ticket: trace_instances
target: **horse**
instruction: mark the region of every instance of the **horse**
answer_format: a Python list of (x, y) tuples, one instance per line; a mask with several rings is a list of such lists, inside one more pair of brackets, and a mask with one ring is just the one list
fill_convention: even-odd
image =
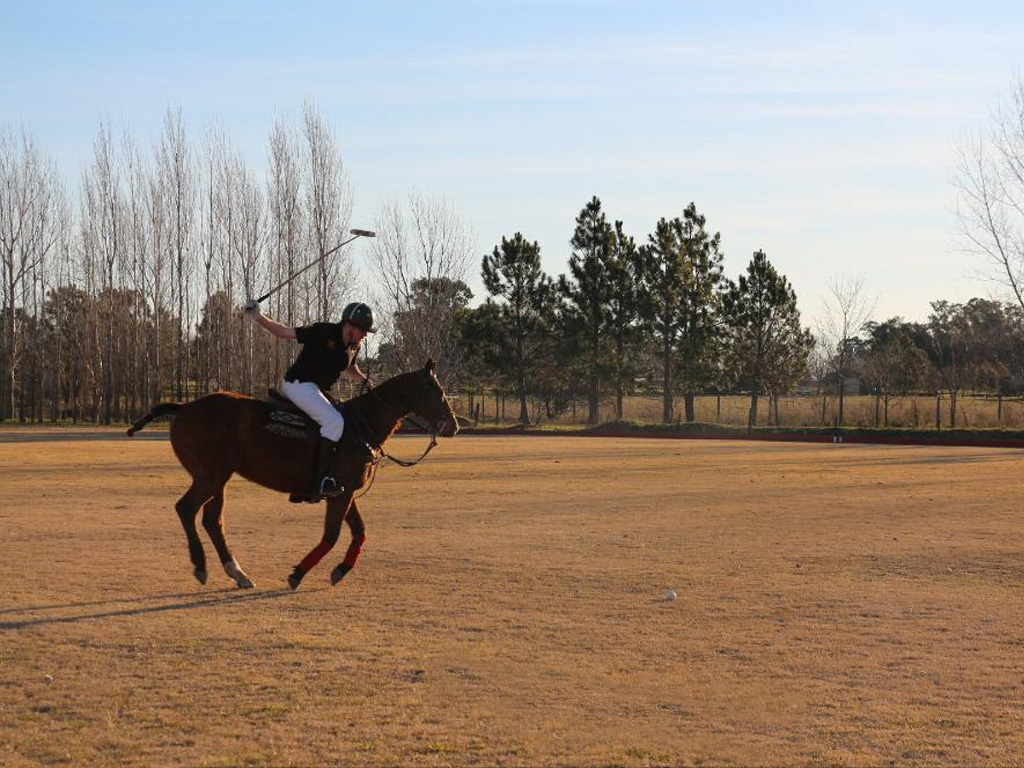
[[(126, 432), (130, 437), (155, 419), (171, 415), (170, 442), (179, 461), (192, 477), (192, 484), (174, 506), (187, 537), (194, 577), (203, 585), (207, 580), (206, 556), (195, 525), (198, 509), (203, 508), (203, 524), (227, 573), (241, 589), (254, 587), (227, 545), (223, 521), (224, 486), (234, 473), (262, 486), (293, 495), (307, 492), (311, 483), (315, 443), (283, 437), (268, 429), (273, 408), (268, 402), (232, 392), (217, 392), (188, 403), (165, 402), (157, 405)], [(433, 430), (431, 448), (436, 437), (453, 437), (458, 431), (458, 422), (435, 372), (432, 359), (422, 369), (398, 375), (337, 406), (345, 416), (347, 426), (335, 454), (333, 473), (342, 491), (327, 500), (323, 534), (319, 543), (296, 565), (287, 582), (294, 591), (305, 576), (337, 543), (343, 522), (348, 522), (352, 538), (343, 561), (331, 572), (331, 585), (336, 585), (355, 566), (366, 538), (365, 527), (353, 494), (370, 482), (376, 465), (385, 454), (383, 445), (411, 413), (421, 418)]]

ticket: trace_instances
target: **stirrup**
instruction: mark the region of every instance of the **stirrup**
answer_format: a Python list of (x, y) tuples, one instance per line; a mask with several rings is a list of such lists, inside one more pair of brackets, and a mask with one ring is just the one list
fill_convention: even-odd
[(333, 498), (340, 495), (345, 491), (344, 487), (337, 483), (333, 476), (328, 475), (321, 479), (317, 494), (321, 499), (326, 498)]

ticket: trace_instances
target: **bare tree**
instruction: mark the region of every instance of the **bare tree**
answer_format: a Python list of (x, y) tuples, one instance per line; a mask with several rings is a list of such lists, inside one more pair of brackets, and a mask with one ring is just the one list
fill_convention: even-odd
[[(238, 153), (230, 153), (224, 168), (225, 200), (227, 206), (222, 212), (228, 243), (228, 268), (231, 274), (228, 290), (228, 295), (232, 306), (238, 306), (245, 298), (256, 295), (256, 286), (263, 283), (267, 240), (267, 219), (265, 198), (261, 186)], [(243, 391), (253, 392), (255, 383), (256, 351), (254, 347), (253, 325), (238, 317), (242, 355), (238, 361), (240, 382)], [(236, 277), (240, 283), (240, 295), (236, 297), (231, 292)]]
[(180, 109), (175, 111), (169, 110), (165, 115), (163, 136), (157, 151), (159, 180), (161, 184), (173, 271), (174, 298), (177, 306), (176, 319), (180, 326), (175, 338), (174, 375), (175, 396), (179, 399), (185, 398), (189, 375), (189, 340), (191, 336), (191, 296), (195, 257), (193, 238), (197, 189), (196, 180), (197, 172), (188, 144)]
[(383, 311), (387, 339), (393, 346), (398, 367), (405, 370), (420, 364), (427, 356), (443, 362), (446, 374), (451, 377), (459, 368), (457, 340), (452, 332), (457, 312), (468, 300), (468, 289), (465, 284), (473, 248), (471, 235), (454, 208), (443, 199), (432, 200), (415, 191), (409, 195), (404, 205), (396, 201), (383, 203), (375, 220), (377, 235), (371, 247), (371, 268), (378, 279), (380, 295), (377, 302)]
[[(273, 285), (279, 285), (298, 270), (303, 253), (303, 233), (305, 225), (305, 211), (302, 205), (301, 190), (302, 172), (299, 146), (295, 132), (282, 122), (278, 122), (272, 132), (269, 145), (270, 164), (268, 175), (268, 201), (270, 221), (272, 257), (270, 267)], [(289, 326), (297, 326), (297, 284), (293, 281), (274, 296), (273, 316)], [(282, 354), (283, 341), (273, 337), (275, 379), (279, 379), (289, 361), (289, 356)]]
[(66, 411), (75, 392), (78, 378), (76, 374), (81, 365), (79, 352), (81, 327), (78, 317), (73, 317), (67, 302), (60, 301), (60, 297), (74, 291), (72, 226), (71, 211), (62, 189), (59, 210), (58, 236), (52, 261), (53, 267), (49, 272), (51, 282), (43, 306), (44, 321), (49, 340), (47, 347), (51, 402), (51, 422), (59, 419), (63, 405)]
[(238, 212), (241, 194), (240, 190), (246, 170), (241, 158), (225, 137), (218, 137), (212, 148), (211, 235), (211, 257), (216, 273), (217, 291), (209, 294), (204, 308), (217, 310), (207, 319), (207, 348), (213, 369), (213, 378), (219, 388), (231, 389), (238, 388), (241, 377), (241, 335), (245, 325), (238, 326), (231, 321), (230, 308), (239, 304), (246, 299), (244, 285), (240, 292), (236, 289), (239, 273), (237, 267), (243, 251), (238, 243), (239, 235)]
[[(351, 217), (352, 197), (334, 135), (312, 105), (307, 103), (304, 108), (303, 121), (305, 144), (306, 181), (305, 192), (311, 259), (323, 256), (341, 242), (344, 233), (348, 230)], [(348, 253), (343, 249), (319, 261), (315, 273), (315, 306), (317, 319), (325, 320), (335, 314), (339, 300), (353, 276)]]
[(126, 135), (124, 142), (124, 156), (127, 190), (126, 279), (131, 288), (128, 296), (132, 318), (130, 343), (131, 352), (125, 363), (128, 368), (126, 410), (130, 418), (148, 409), (151, 403), (161, 393), (152, 384), (154, 361), (151, 352), (155, 341), (148, 332), (150, 314), (146, 303), (150, 295), (149, 285), (153, 271), (150, 267), (150, 261), (159, 258), (153, 243), (153, 218), (150, 197), (154, 190), (143, 158), (132, 140)]
[(226, 228), (223, 224), (223, 219), (228, 142), (222, 132), (211, 128), (206, 131), (203, 142), (203, 159), (200, 185), (202, 189), (199, 206), (202, 223), (199, 228), (201, 260), (203, 273), (204, 299), (199, 319), (202, 334), (197, 330), (198, 341), (203, 342), (197, 354), (200, 392), (207, 392), (214, 388), (228, 388), (229, 353), (229, 327), (221, 327), (220, 316), (207, 315), (214, 296), (224, 296), (228, 270), (224, 268), (226, 247)]
[(133, 195), (138, 194), (142, 196), (145, 211), (146, 255), (143, 265), (143, 274), (140, 286), (146, 299), (151, 316), (146, 353), (148, 362), (147, 393), (146, 399), (151, 403), (162, 398), (173, 380), (174, 329), (168, 310), (172, 293), (171, 241), (167, 217), (168, 207), (164, 199), (165, 189), (158, 175), (147, 169), (139, 169), (144, 178), (135, 181)]
[(22, 348), (21, 331), (17, 305), (33, 272), (38, 270), (61, 236), (61, 226), (66, 222), (63, 213), (64, 199), (55, 167), (41, 153), (28, 133), (23, 130), (16, 136), (13, 131), (0, 131), (0, 269), (2, 273), (2, 297), (3, 338), (0, 342), (0, 419), (12, 417), (19, 359)]
[(837, 426), (843, 425), (845, 382), (852, 370), (855, 343), (874, 312), (875, 301), (869, 301), (863, 291), (863, 277), (837, 277), (832, 280), (829, 293), (824, 299), (824, 312), (819, 321), (817, 337), (821, 339), (828, 357), (830, 372), (837, 378), (838, 396)]
[(99, 356), (97, 362), (98, 374), (93, 383), (93, 418), (98, 418), (101, 404), (103, 424), (111, 423), (114, 413), (114, 301), (125, 250), (125, 197), (122, 185), (120, 164), (114, 151), (110, 126), (103, 122), (95, 138), (93, 163), (84, 173), (82, 203), (82, 246), (89, 279), (87, 291), (96, 298), (96, 313), (91, 329)]
[(1024, 309), (1024, 76), (1019, 76), (1013, 85), (1008, 103), (1000, 104), (996, 109), (991, 127), (980, 133), (969, 132), (959, 142), (957, 164), (954, 171), (954, 183), (958, 191), (957, 212), (960, 225), (960, 238), (963, 250), (981, 258), (984, 264), (981, 274), (1010, 293), (1018, 305)]

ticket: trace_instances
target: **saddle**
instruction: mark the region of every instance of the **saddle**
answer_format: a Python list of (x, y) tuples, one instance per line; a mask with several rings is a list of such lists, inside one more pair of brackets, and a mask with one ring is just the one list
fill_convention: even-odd
[(314, 445), (318, 442), (320, 431), (320, 426), (291, 401), (275, 389), (271, 388), (268, 392), (268, 397), (267, 401), (269, 420), (264, 429), (275, 434), (292, 439), (299, 440)]
[[(320, 432), (320, 425), (286, 397), (275, 389), (270, 388), (266, 402), (269, 420), (263, 428), (269, 432), (315, 446), (319, 442)], [(350, 428), (346, 427), (342, 441), (373, 457), (374, 451), (372, 447), (358, 438), (352, 436)], [(349, 410), (346, 403), (338, 403), (334, 398), (330, 398), (331, 402), (347, 419)]]
[(270, 388), (267, 392), (268, 395), (267, 402), (272, 411), (280, 411), (293, 412), (305, 415), (298, 406), (289, 399), (274, 388)]

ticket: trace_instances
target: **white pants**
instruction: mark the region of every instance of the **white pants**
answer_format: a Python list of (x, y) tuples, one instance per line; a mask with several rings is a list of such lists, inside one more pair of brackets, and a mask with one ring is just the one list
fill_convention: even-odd
[(281, 388), (284, 395), (318, 423), (322, 426), (320, 432), (321, 436), (335, 442), (339, 441), (343, 433), (344, 427), (344, 418), (329, 401), (314, 382), (295, 382), (283, 381)]

